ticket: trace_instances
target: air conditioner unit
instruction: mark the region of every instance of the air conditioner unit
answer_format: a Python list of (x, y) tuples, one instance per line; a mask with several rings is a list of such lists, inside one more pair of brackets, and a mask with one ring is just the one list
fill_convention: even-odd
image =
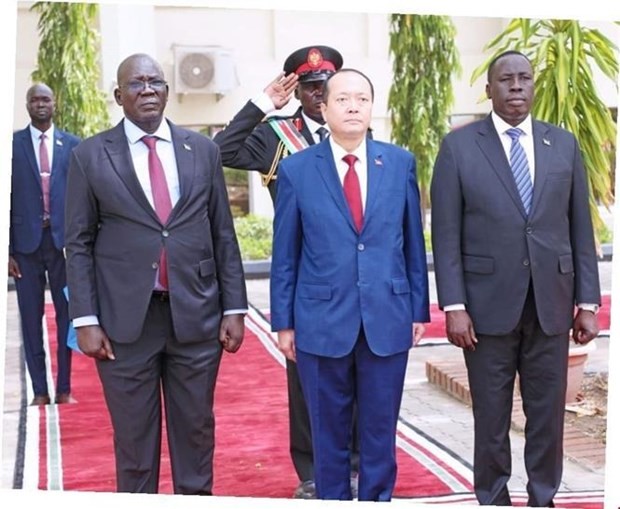
[(231, 91), (239, 85), (234, 58), (231, 50), (215, 46), (186, 46), (174, 45), (173, 49), (174, 55), (175, 92), (179, 94), (213, 94), (221, 96)]

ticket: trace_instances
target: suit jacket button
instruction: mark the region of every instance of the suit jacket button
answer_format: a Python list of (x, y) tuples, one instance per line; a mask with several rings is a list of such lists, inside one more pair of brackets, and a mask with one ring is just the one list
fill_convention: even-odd
[(164, 237), (168, 237), (169, 236), (169, 232), (167, 230), (163, 230), (162, 232), (162, 236)]
[(533, 228), (531, 227), (526, 227), (525, 231), (527, 235), (528, 234), (531, 234), (533, 232)]
[(526, 260), (523, 260), (523, 264), (524, 266), (528, 266), (530, 265), (530, 261), (528, 259), (524, 259)]
[(358, 249), (358, 251), (364, 251), (365, 247), (366, 246), (362, 243), (359, 243), (357, 247)]

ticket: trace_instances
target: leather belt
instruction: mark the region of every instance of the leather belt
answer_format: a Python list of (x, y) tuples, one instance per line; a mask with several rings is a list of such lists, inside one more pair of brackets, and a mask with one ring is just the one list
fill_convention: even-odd
[(163, 302), (168, 302), (169, 300), (169, 292), (165, 291), (154, 290), (152, 293), (152, 299), (154, 299)]
[(45, 218), (47, 219), (43, 219), (42, 226), (43, 229), (50, 227), (50, 222), (49, 218)]

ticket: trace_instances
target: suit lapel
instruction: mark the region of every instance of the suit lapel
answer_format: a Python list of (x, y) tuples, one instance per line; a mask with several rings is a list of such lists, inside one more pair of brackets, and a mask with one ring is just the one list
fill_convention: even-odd
[(373, 207), (376, 203), (381, 183), (386, 170), (383, 169), (383, 163), (382, 154), (378, 145), (371, 140), (367, 138), (367, 190), (366, 205), (364, 209), (364, 226), (365, 226), (372, 212)]
[(301, 125), (302, 127), (300, 132), (309, 145), (313, 145), (316, 144), (315, 140), (301, 113), (302, 111), (301, 106), (297, 111), (293, 117), (301, 119)]
[(148, 200), (137, 177), (133, 164), (128, 144), (127, 138), (125, 134), (122, 120), (116, 127), (109, 131), (104, 141), (104, 149), (107, 153), (111, 161), (112, 167), (138, 204), (155, 220), (159, 222), (157, 215)]
[(35, 152), (34, 153), (35, 147), (33, 146), (30, 128), (28, 127), (18, 133), (20, 143), (34, 176), (37, 183), (41, 188), (41, 179), (39, 170), (36, 159)]
[(319, 146), (316, 157), (316, 162), (317, 170), (324, 182), (337, 207), (346, 219), (352, 228), (356, 231), (348, 205), (345, 198), (343, 188), (339, 178), (330, 144), (326, 139)]
[(494, 127), (490, 114), (481, 125), (478, 138), (478, 144), (486, 158), (505, 188), (507, 192), (525, 219), (527, 215), (517, 189), (511, 169), (502, 145), (499, 136)]
[(54, 131), (53, 149), (52, 168), (50, 178), (50, 186), (53, 186), (58, 177), (59, 172), (58, 169), (63, 167), (67, 154), (63, 139), (65, 134), (57, 128)]
[(548, 132), (549, 128), (542, 123), (533, 120), (534, 155), (535, 161), (535, 176), (534, 180), (532, 204), (530, 214), (531, 216), (541, 198), (548, 172), (549, 166), (549, 157), (551, 153), (552, 145)]

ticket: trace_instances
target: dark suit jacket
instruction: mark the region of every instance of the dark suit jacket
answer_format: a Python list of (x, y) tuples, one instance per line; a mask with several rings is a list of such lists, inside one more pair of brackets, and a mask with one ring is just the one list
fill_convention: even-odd
[(538, 315), (543, 331), (548, 335), (565, 333), (572, 325), (575, 303), (600, 303), (600, 294), (597, 261), (588, 201), (587, 183), (577, 140), (567, 131), (541, 121), (533, 121), (535, 175), (532, 208), (528, 219), (525, 213), (501, 142), (490, 117), (455, 130), (445, 137), (436, 160), (431, 188), (433, 250), (439, 302), (441, 307), (457, 303), (465, 303), (477, 333), (499, 335), (510, 332), (519, 320), (530, 282), (533, 286)]
[[(214, 140), (220, 147), (223, 165), (228, 167), (252, 171), (258, 171), (266, 175), (274, 162), (280, 141), (273, 129), (267, 122), (262, 122), (265, 117), (264, 112), (249, 100), (225, 128), (214, 136)], [(278, 118), (300, 119), (302, 126), (301, 134), (311, 146), (315, 144), (312, 134), (303, 120), (301, 106), (292, 116)], [(275, 192), (276, 184), (275, 178), (269, 182), (268, 187), (271, 197), (275, 202)]]
[(280, 164), (278, 190), (275, 209), (273, 254), (271, 276), (271, 320), (273, 331), (294, 328), (296, 345), (299, 350), (317, 355), (339, 357), (349, 353), (353, 348), (362, 324), (370, 348), (376, 355), (385, 356), (405, 351), (412, 346), (412, 322), (429, 322), (429, 303), (427, 269), (421, 222), (419, 196), (415, 173), (415, 160), (412, 154), (393, 145), (367, 139), (368, 183), (363, 230), (358, 234), (355, 229), (333, 159), (330, 144), (328, 140), (285, 158)]
[(242, 264), (228, 201), (218, 147), (209, 139), (197, 133), (170, 124), (179, 173), (180, 196), (166, 224), (162, 225), (142, 190), (134, 170), (122, 121), (114, 128), (83, 141), (75, 150), (71, 159), (67, 186), (66, 231), (67, 267), (71, 318), (88, 315), (98, 315), (101, 324), (112, 341), (129, 343), (136, 340), (141, 330), (153, 289), (160, 250), (165, 245), (169, 267), (170, 304), (176, 337), (182, 343), (217, 339), (222, 310), (248, 308)]
[[(13, 146), (11, 185), (10, 236), (9, 253), (17, 252), (27, 254), (32, 253), (40, 246), (42, 235), (43, 205), (43, 197), (40, 174), (36, 159), (29, 126), (14, 133)], [(64, 248), (64, 223), (65, 193), (67, 173), (71, 151), (80, 142), (79, 138), (55, 127), (54, 132), (52, 166), (50, 180), (50, 226), (55, 247), (60, 250)]]

